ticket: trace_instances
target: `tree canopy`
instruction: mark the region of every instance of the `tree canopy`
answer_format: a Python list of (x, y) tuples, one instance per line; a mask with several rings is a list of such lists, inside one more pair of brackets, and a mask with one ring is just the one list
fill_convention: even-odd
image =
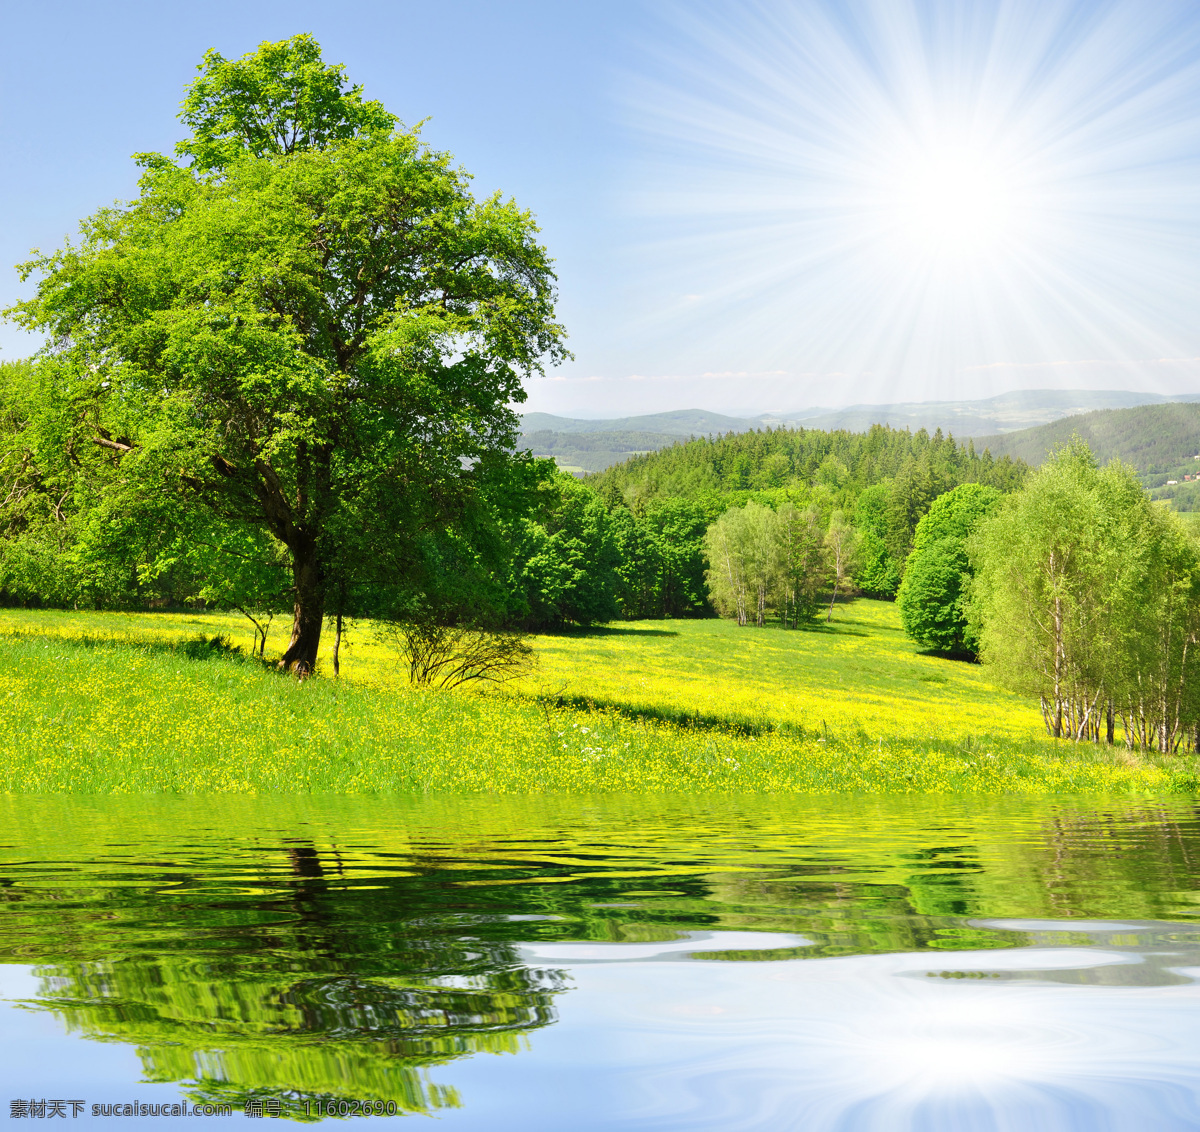
[(211, 49), (198, 67), (199, 75), (187, 88), (180, 118), (192, 131), (192, 136), (176, 146), (176, 154), (203, 170), (220, 170), (246, 154), (259, 158), (327, 147), (332, 143), (366, 135), (387, 136), (399, 122), (377, 101), (364, 101), (361, 86), (348, 86), (342, 66), (324, 64), (319, 46), (312, 36), (301, 34), (279, 42), (264, 42), (256, 51), (231, 61)]
[[(36, 295), (7, 312), (25, 327), (49, 335), (37, 362), (38, 410), (58, 443), (40, 448), (37, 457), (68, 489), (58, 507), (106, 511), (156, 547), (213, 519), (280, 543), (288, 552), (294, 603), (292, 637), (283, 662), (306, 672), (315, 664), (323, 616), (332, 594), (360, 584), (394, 588), (413, 576), (430, 537), (495, 511), (538, 477), (532, 461), (511, 456), (518, 421), (508, 404), (523, 401), (522, 379), (565, 356), (563, 328), (554, 320), (555, 276), (531, 214), (497, 195), (474, 199), (467, 174), (344, 81), (341, 68), (325, 65), (313, 39), (301, 35), (231, 62), (210, 51), (180, 115), (195, 133), (177, 148), (182, 161), (144, 154), (139, 197), (84, 220), (79, 241), (23, 264), (23, 276), (39, 275)], [(460, 548), (454, 561), (469, 569), (474, 551)]]
[(1002, 497), (999, 491), (985, 484), (965, 483), (937, 497), (916, 525), (912, 552), (907, 561), (903, 580), (898, 595), (902, 624), (908, 636), (927, 647), (949, 652), (974, 652), (978, 644), (969, 618), (969, 580), (972, 573), (967, 552), (967, 541), (983, 519), (993, 511)]

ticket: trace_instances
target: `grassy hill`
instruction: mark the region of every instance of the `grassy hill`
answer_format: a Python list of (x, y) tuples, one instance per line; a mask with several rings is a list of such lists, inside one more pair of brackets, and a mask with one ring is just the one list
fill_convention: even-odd
[(1008, 455), (1035, 466), (1041, 463), (1051, 450), (1077, 434), (1088, 443), (1102, 464), (1117, 457), (1135, 468), (1153, 498), (1169, 500), (1180, 511), (1200, 511), (1200, 481), (1189, 481), (1184, 477), (1200, 475), (1200, 402), (1182, 402), (1089, 412), (1018, 432), (975, 438), (976, 449), (988, 448), (994, 456)]
[[(139, 793), (662, 793), (1104, 793), (1195, 788), (1196, 757), (1143, 754), (1046, 739), (1036, 706), (995, 686), (981, 667), (923, 653), (903, 635), (893, 603), (859, 600), (840, 608), (833, 622), (802, 631), (744, 629), (724, 620), (636, 622), (531, 640), (541, 662), (534, 673), (502, 695), (410, 690), (391, 650), (362, 622), (343, 645), (342, 678), (297, 682), (241, 654), (189, 647), (197, 635), (225, 634), (249, 646), (246, 620), (235, 615), (0, 610), (0, 792)], [(287, 635), (279, 631), (267, 653), (276, 656)]]

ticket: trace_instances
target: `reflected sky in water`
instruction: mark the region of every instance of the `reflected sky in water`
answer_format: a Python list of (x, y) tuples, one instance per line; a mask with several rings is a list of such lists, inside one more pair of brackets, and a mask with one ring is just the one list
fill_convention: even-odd
[(921, 955), (858, 956), (806, 962), (713, 964), (703, 982), (682, 962), (666, 966), (592, 965), (574, 970), (590, 1030), (623, 1036), (619, 1044), (604, 1048), (604, 1075), (628, 1104), (619, 1115), (626, 1126), (651, 1128), (980, 1129), (1148, 1127), (1195, 1128), (1199, 1066), (1195, 985), (1122, 986), (1117, 979), (1097, 979), (1098, 970), (1137, 965), (1138, 955), (1128, 952), (1037, 948), (1028, 951), (950, 952), (934, 966)]
[[(274, 1096), (295, 1120), (331, 1102), (373, 1101), (449, 1128), (530, 1129), (1193, 1129), (1200, 1126), (1200, 921), (1200, 825), (1190, 800), (1157, 803), (842, 799), (137, 800), (3, 799), (0, 811), (0, 1099), (81, 1097), (93, 1102), (231, 1103), (236, 1115), (203, 1126), (243, 1125), (245, 1102)], [(129, 1126), (129, 1119), (86, 1116), (91, 1127)]]

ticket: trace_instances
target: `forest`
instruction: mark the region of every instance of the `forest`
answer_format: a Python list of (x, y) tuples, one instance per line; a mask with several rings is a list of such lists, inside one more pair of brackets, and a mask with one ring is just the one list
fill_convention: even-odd
[[(555, 470), (552, 463), (516, 455), (488, 499), (454, 531), (429, 531), (406, 545), (408, 576), (394, 589), (369, 580), (343, 583), (336, 595), (344, 618), (404, 613), (414, 591), (439, 619), (461, 619), (468, 604), (496, 627), (531, 630), (631, 619), (703, 616), (746, 609), (745, 587), (754, 590), (751, 616), (760, 625), (769, 609), (793, 627), (815, 616), (819, 599), (854, 589), (878, 596), (895, 597), (919, 521), (936, 498), (964, 482), (1007, 492), (1022, 483), (1028, 468), (1007, 458), (996, 461), (947, 437), (875, 427), (866, 434), (777, 429), (690, 441), (627, 462), (582, 482)], [(292, 608), (292, 584), (281, 540), (223, 518), (213, 521), (165, 498), (135, 501), (118, 491), (123, 453), (98, 442), (56, 451), (50, 435), (62, 422), (39, 368), (30, 363), (0, 364), (0, 402), (4, 410), (0, 466), (6, 502), (0, 513), (0, 595), (6, 603), (142, 609), (196, 604), (239, 609), (258, 622)], [(714, 569), (720, 539), (722, 568)]]

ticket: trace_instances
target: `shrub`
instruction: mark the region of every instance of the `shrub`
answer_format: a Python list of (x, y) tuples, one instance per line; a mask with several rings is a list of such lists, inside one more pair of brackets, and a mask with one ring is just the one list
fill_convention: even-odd
[(975, 652), (978, 644), (969, 625), (966, 604), (966, 581), (972, 574), (966, 550), (966, 540), (982, 520), (994, 510), (1001, 497), (996, 488), (969, 482), (938, 497), (917, 525), (913, 550), (906, 564), (904, 578), (898, 594), (902, 624), (907, 635), (918, 643), (947, 652)]

